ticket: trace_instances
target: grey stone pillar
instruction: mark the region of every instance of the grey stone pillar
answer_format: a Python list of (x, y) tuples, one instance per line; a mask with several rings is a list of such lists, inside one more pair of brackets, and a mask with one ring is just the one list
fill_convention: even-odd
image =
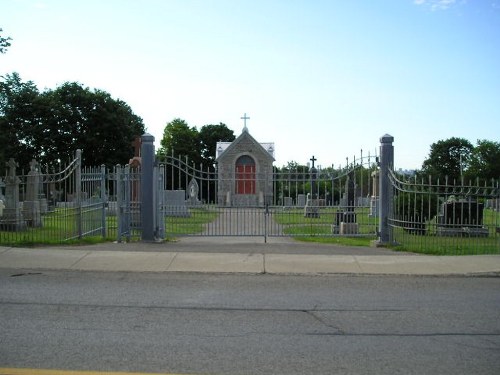
[(380, 138), (381, 145), (380, 146), (380, 164), (379, 187), (379, 237), (376, 245), (383, 246), (389, 244), (391, 240), (391, 235), (389, 223), (389, 219), (392, 215), (392, 190), (389, 176), (389, 172), (394, 166), (394, 150), (393, 143), (395, 138), (390, 135), (386, 134)]
[(155, 236), (155, 199), (154, 199), (156, 195), (154, 191), (156, 184), (154, 177), (155, 151), (154, 144), (154, 136), (146, 133), (141, 138), (141, 181), (140, 185), (141, 207), (141, 222), (142, 230), (141, 241), (155, 241)]

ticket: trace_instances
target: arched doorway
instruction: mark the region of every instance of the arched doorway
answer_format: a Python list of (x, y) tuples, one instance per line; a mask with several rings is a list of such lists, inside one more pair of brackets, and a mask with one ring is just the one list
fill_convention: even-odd
[(247, 155), (243, 155), (236, 160), (235, 171), (235, 193), (245, 195), (251, 194), (255, 194), (256, 188), (256, 167), (255, 162), (253, 158)]

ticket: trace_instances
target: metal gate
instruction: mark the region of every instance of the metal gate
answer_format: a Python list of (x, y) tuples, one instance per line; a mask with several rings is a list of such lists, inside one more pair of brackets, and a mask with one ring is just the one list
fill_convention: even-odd
[[(158, 216), (165, 219), (165, 237), (194, 236), (258, 236), (262, 237), (295, 236), (376, 236), (378, 218), (372, 197), (374, 179), (373, 175), (377, 168), (374, 157), (361, 157), (341, 168), (327, 168), (303, 166), (292, 164), (282, 168), (273, 168), (272, 173), (264, 174), (257, 172), (252, 175), (253, 186), (272, 186), (272, 192), (249, 189), (248, 194), (241, 194), (241, 186), (250, 186), (244, 179), (245, 175), (234, 169), (234, 174), (226, 176), (229, 181), (222, 180), (214, 167), (203, 168), (195, 166), (186, 159), (168, 156), (157, 166), (158, 192), (161, 203)], [(231, 191), (223, 192), (219, 191), (220, 185), (233, 187)]]

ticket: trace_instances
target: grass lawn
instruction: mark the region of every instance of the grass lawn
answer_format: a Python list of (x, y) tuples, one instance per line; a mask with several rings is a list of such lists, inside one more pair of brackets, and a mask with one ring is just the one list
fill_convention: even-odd
[[(280, 208), (270, 210), (270, 219), (282, 227), (283, 234), (291, 236), (298, 241), (326, 243), (349, 246), (370, 246), (370, 242), (376, 239), (377, 219), (369, 217), (367, 208), (356, 209), (356, 220), (358, 224), (359, 234), (351, 237), (332, 234), (332, 225), (335, 221), (337, 208), (321, 208), (319, 218), (305, 218), (303, 209), (284, 210)], [(410, 234), (402, 228), (393, 228), (393, 238), (396, 244), (390, 247), (397, 251), (407, 251), (426, 254), (445, 255), (500, 254), (500, 234), (496, 231), (500, 224), (500, 213), (485, 208), (483, 222), (489, 230), (488, 237), (450, 237), (436, 236), (435, 221), (426, 222), (428, 230), (425, 235)], [(115, 216), (107, 216), (106, 221), (106, 238), (103, 238), (100, 232), (78, 239), (76, 220), (76, 209), (62, 208), (42, 216), (43, 226), (16, 232), (0, 230), (0, 246), (29, 246), (43, 244), (66, 244), (71, 243), (80, 244), (95, 243), (116, 240), (117, 221)], [(205, 224), (215, 221), (219, 214), (218, 209), (190, 208), (191, 217), (165, 217), (165, 223), (167, 239), (190, 234), (202, 234)], [(81, 214), (83, 232), (100, 226), (100, 211), (86, 211)], [(136, 229), (131, 237), (135, 240), (141, 236)]]

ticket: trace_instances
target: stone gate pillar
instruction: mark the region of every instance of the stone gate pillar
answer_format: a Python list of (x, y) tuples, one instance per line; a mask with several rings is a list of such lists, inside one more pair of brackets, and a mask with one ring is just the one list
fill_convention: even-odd
[(379, 237), (377, 243), (378, 246), (383, 246), (389, 244), (392, 236), (390, 232), (389, 219), (392, 214), (392, 190), (389, 176), (389, 172), (394, 166), (394, 150), (393, 143), (395, 138), (390, 135), (386, 134), (380, 138), (381, 145), (380, 146), (380, 163), (379, 186)]
[(140, 186), (141, 208), (141, 222), (142, 230), (141, 241), (155, 241), (155, 216), (156, 212), (155, 207), (155, 194), (154, 190), (156, 186), (154, 176), (155, 153), (154, 142), (154, 136), (146, 133), (141, 138), (141, 181)]

